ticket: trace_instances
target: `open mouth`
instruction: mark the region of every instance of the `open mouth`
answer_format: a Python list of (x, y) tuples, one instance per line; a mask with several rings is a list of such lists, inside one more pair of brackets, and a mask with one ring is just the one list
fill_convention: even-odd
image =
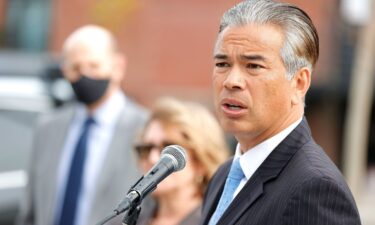
[(223, 106), (231, 110), (240, 110), (245, 108), (239, 105), (227, 103), (222, 104), (225, 105)]
[(246, 109), (247, 109), (246, 105), (239, 101), (234, 99), (224, 99), (221, 103), (222, 109), (225, 115), (226, 115), (232, 118), (236, 118), (240, 117), (246, 113)]

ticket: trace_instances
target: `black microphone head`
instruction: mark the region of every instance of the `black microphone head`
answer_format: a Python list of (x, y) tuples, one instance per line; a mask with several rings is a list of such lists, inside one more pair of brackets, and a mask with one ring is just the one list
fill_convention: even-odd
[(185, 167), (186, 163), (186, 153), (184, 149), (181, 146), (177, 145), (169, 145), (163, 149), (161, 153), (161, 157), (166, 156), (171, 158), (173, 162), (174, 171), (178, 171), (183, 169)]

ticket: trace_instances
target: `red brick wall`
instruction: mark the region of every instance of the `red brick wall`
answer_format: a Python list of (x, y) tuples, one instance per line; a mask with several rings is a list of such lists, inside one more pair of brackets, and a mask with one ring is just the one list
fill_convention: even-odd
[(5, 21), (6, 5), (7, 1), (5, 0), (0, 0), (0, 29), (1, 31), (4, 27), (5, 25)]
[[(52, 32), (51, 49), (58, 52), (66, 36), (78, 26), (88, 23), (98, 23), (110, 29), (118, 36), (121, 47), (125, 50), (129, 62), (127, 75), (124, 86), (128, 93), (146, 104), (159, 95), (175, 95), (186, 98), (190, 98), (205, 102), (210, 102), (211, 95), (210, 80), (212, 65), (212, 47), (217, 33), (220, 16), (226, 9), (238, 1), (226, 1), (222, 0), (200, 1), (196, 0), (192, 1), (172, 0), (167, 1), (157, 0), (150, 1), (142, 0), (111, 0), (111, 4), (104, 0), (93, 1), (87, 0), (80, 1), (64, 0), (57, 0), (54, 9), (54, 18)], [(118, 5), (113, 9), (113, 4)]]
[[(212, 67), (212, 47), (216, 37), (220, 17), (224, 11), (240, 0), (210, 0), (206, 1), (192, 0), (187, 1), (179, 0), (155, 0), (151, 1), (143, 0), (83, 0), (79, 1), (67, 0), (56, 0), (53, 13), (51, 49), (58, 52), (66, 36), (77, 27), (89, 23), (96, 23), (104, 26), (113, 31), (119, 39), (120, 45), (125, 51), (129, 61), (127, 75), (124, 86), (128, 93), (146, 104), (159, 95), (175, 95), (210, 103), (211, 94), (210, 85), (210, 78)], [(336, 47), (335, 35), (337, 12), (337, 0), (328, 1), (320, 0), (313, 1), (291, 0), (291, 2), (300, 6), (309, 13), (317, 27), (321, 41), (321, 53), (317, 68), (314, 74), (313, 85), (319, 85), (331, 81), (335, 69)]]
[[(126, 53), (128, 60), (128, 67), (124, 88), (129, 95), (146, 105), (150, 104), (152, 100), (161, 95), (171, 95), (198, 101), (212, 107), (211, 88), (212, 51), (222, 13), (240, 0), (145, 0), (55, 0), (52, 27), (51, 50), (58, 52), (67, 35), (79, 26), (89, 23), (96, 23), (104, 26), (113, 31), (118, 38), (121, 47)], [(313, 76), (313, 85), (320, 85), (329, 84), (336, 78), (332, 75), (337, 74), (338, 24), (338, 0), (316, 0), (312, 1), (300, 0), (288, 0), (304, 9), (310, 15), (316, 26), (320, 37), (320, 58)], [(330, 156), (336, 161), (338, 152), (337, 125), (330, 116), (332, 110), (328, 108), (324, 110), (319, 110), (309, 116), (314, 135), (317, 140), (327, 151)], [(330, 124), (323, 122), (331, 120)]]

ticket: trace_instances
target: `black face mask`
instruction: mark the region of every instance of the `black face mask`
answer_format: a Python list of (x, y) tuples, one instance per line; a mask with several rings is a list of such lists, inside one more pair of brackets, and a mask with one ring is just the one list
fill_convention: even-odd
[(109, 84), (109, 79), (93, 79), (88, 77), (84, 75), (81, 75), (81, 79), (73, 83), (71, 83), (71, 85), (77, 98), (77, 100), (87, 105), (94, 103), (100, 99), (105, 93)]

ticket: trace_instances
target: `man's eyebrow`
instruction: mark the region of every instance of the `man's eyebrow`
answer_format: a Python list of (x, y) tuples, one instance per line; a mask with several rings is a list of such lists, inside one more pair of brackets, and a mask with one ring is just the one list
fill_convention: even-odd
[(215, 54), (214, 57), (214, 59), (228, 59), (228, 56), (224, 54)]
[(252, 60), (263, 61), (267, 61), (267, 60), (264, 56), (260, 55), (241, 55), (241, 59), (248, 60)]
[[(243, 60), (252, 60), (263, 61), (267, 61), (267, 60), (264, 56), (260, 55), (242, 55), (239, 57)], [(229, 58), (228, 55), (224, 54), (219, 54), (221, 53), (214, 55), (214, 59), (220, 59), (225, 60)]]

